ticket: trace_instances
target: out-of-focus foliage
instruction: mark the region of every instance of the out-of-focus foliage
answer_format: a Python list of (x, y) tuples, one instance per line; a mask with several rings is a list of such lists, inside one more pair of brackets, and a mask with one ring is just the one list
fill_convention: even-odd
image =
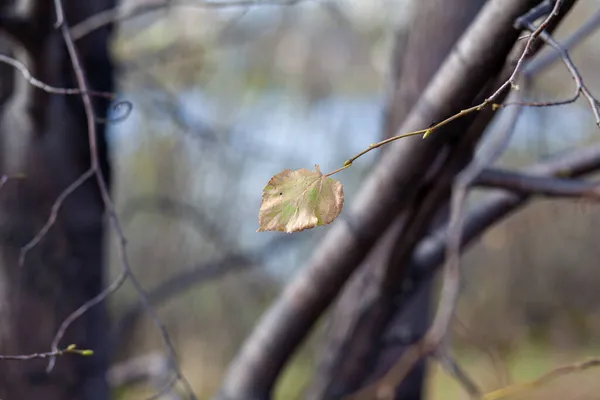
[[(178, 8), (153, 13), (123, 24), (114, 46), (120, 64), (122, 96), (135, 104), (131, 118), (111, 128), (111, 137), (117, 171), (116, 198), (125, 226), (132, 266), (149, 291), (173, 275), (206, 266), (228, 254), (251, 252), (266, 245), (258, 264), (205, 281), (159, 304), (159, 314), (176, 340), (184, 371), (202, 399), (215, 392), (226, 366), (265, 309), (330, 226), (295, 234), (289, 244), (268, 245), (283, 233), (256, 233), (256, 210), (260, 208), (262, 190), (269, 177), (285, 168), (298, 169), (319, 163), (325, 171), (335, 170), (349, 157), (379, 140), (394, 31), (401, 30), (412, 9), (402, 1), (301, 2), (295, 7), (241, 8), (221, 11)], [(600, 299), (598, 265), (599, 212), (595, 205), (547, 201), (524, 210), (488, 232), (467, 255), (464, 264), (464, 285), (453, 340), (459, 359), (490, 390), (508, 383), (508, 371), (515, 380), (533, 379), (557, 363), (572, 360), (600, 346)], [(598, 136), (586, 105), (579, 102), (559, 109), (525, 109), (518, 123), (510, 151), (499, 163), (506, 167), (521, 167), (557, 151), (579, 146)], [(296, 399), (312, 374), (317, 332), (290, 366), (276, 391), (280, 399)], [(600, 36), (596, 33), (571, 54), (591, 90), (600, 93)], [(572, 94), (571, 80), (560, 63), (533, 81), (532, 99), (562, 98)], [(159, 335), (148, 321), (142, 320), (118, 353), (121, 359), (160, 348)], [(345, 203), (351, 205), (354, 192), (378, 155), (374, 151), (337, 178), (344, 182)], [(556, 36), (560, 39), (571, 33), (598, 4), (596, 0), (582, 0)], [(113, 318), (118, 319), (137, 299), (127, 286), (111, 298)], [(451, 398), (451, 385), (441, 372), (434, 373), (432, 397)], [(168, 198), (182, 207), (170, 208), (160, 204), (130, 208), (142, 199)], [(116, 272), (116, 255), (111, 255)]]

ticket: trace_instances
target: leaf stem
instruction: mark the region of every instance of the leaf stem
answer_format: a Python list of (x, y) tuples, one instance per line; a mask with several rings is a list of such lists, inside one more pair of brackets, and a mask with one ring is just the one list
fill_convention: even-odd
[(402, 134), (395, 136), (370, 145), (369, 147), (344, 162), (344, 166), (337, 169), (325, 175), (326, 178), (333, 175), (352, 166), (354, 161), (373, 150), (400, 139), (418, 135), (423, 135), (424, 139), (434, 131), (461, 117), (462, 117), (476, 111), (480, 111), (492, 102), (494, 97), (493, 96), (484, 100), (482, 103), (463, 110), (428, 128)]

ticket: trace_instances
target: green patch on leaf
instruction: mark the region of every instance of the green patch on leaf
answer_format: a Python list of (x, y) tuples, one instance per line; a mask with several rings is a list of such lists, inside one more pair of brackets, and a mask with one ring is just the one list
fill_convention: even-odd
[(259, 214), (259, 231), (273, 231), (296, 232), (330, 223), (337, 218), (343, 207), (344, 198), (342, 184), (334, 179), (324, 176), (316, 164), (314, 172), (304, 169), (292, 171), (287, 169), (271, 178), (269, 182), (264, 189), (262, 202)]

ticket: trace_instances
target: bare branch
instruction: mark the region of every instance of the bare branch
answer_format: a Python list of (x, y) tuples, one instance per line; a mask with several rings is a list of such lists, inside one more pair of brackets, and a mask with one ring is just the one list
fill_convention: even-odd
[[(566, 51), (572, 49), (578, 45), (593, 33), (600, 27), (600, 10), (599, 10), (579, 27), (573, 34), (563, 41), (563, 47)], [(545, 55), (537, 57), (527, 64), (523, 71), (523, 75), (527, 77), (531, 77), (538, 74), (547, 68), (555, 62), (561, 59), (561, 51), (554, 51)]]
[(583, 371), (587, 369), (600, 366), (600, 358), (591, 358), (585, 361), (561, 366), (551, 371), (537, 379), (531, 382), (512, 385), (504, 388), (499, 389), (484, 395), (482, 400), (496, 400), (523, 393), (528, 390), (537, 388), (557, 378), (573, 373)]
[(458, 363), (449, 353), (447, 346), (443, 346), (436, 351), (436, 358), (439, 362), (461, 385), (470, 396), (473, 399), (481, 399), (482, 392), (472, 378), (462, 369)]
[(597, 126), (600, 128), (600, 103), (592, 94), (584, 83), (582, 78), (578, 70), (571, 59), (567, 50), (562, 47), (554, 40), (550, 34), (544, 32), (540, 37), (549, 45), (561, 53), (561, 58), (571, 74), (577, 85), (577, 91), (578, 95), (582, 95), (587, 100), (594, 115)]
[[(65, 20), (59, 18), (61, 32), (72, 64), (78, 86), (80, 90), (88, 125), (88, 135), (91, 163), (90, 169), (95, 176), (105, 208), (108, 212), (111, 223), (119, 239), (119, 244), (118, 248), (120, 255), (123, 271), (120, 277), (108, 289), (102, 292), (84, 305), (90, 307), (102, 301), (113, 291), (118, 289), (128, 277), (147, 309), (160, 332), (164, 343), (169, 353), (170, 358), (173, 364), (173, 369), (177, 377), (184, 385), (191, 399), (197, 399), (189, 383), (182, 374), (177, 362), (176, 352), (165, 327), (148, 300), (147, 295), (137, 278), (132, 272), (126, 252), (126, 240), (108, 190), (99, 161), (96, 129), (91, 98), (88, 92), (85, 74), (82, 68), (78, 53)], [(63, 15), (63, 10), (61, 0), (54, 0), (57, 17)], [(51, 369), (55, 361), (55, 357), (51, 357), (51, 362), (47, 367)], [(56, 339), (52, 350), (56, 352)]]
[[(421, 173), (437, 156), (441, 145), (446, 139), (440, 133), (427, 140), (415, 138), (391, 145), (356, 197), (350, 214), (346, 219), (351, 224), (334, 224), (308, 264), (286, 288), (280, 297), (265, 314), (231, 365), (222, 387), (220, 395), (225, 398), (243, 398), (249, 400), (268, 397), (276, 378), (285, 363), (309, 330), (335, 297), (379, 237), (388, 227), (401, 207), (408, 202), (420, 187)], [(504, 63), (520, 33), (513, 28), (514, 20), (529, 10), (531, 2), (516, 0), (492, 0), (487, 3), (436, 74), (399, 131), (404, 132), (422, 128), (471, 106), (474, 99), (490, 77), (489, 71)], [(351, 226), (361, 227), (354, 230)]]
[(510, 373), (506, 364), (502, 360), (497, 349), (493, 349), (488, 346), (481, 337), (475, 335), (469, 327), (457, 317), (455, 317), (453, 323), (453, 333), (457, 334), (474, 347), (486, 356), (493, 367), (493, 372), (498, 381), (502, 385), (508, 385), (510, 381)]
[(214, 223), (208, 215), (192, 205), (161, 195), (145, 195), (128, 200), (123, 209), (121, 215), (121, 219), (125, 225), (130, 222), (133, 217), (141, 211), (157, 213), (164, 216), (177, 218), (192, 225), (198, 233), (205, 237), (210, 239), (215, 245), (225, 249), (231, 249), (238, 246), (231, 241), (218, 225)]
[[(76, 88), (62, 88), (49, 85), (41, 81), (34, 77), (26, 66), (21, 62), (13, 58), (3, 54), (0, 54), (0, 62), (8, 65), (16, 69), (24, 78), (31, 85), (48, 93), (60, 95), (81, 95), (82, 93), (80, 89)], [(121, 100), (112, 105), (113, 110), (118, 110), (125, 109), (125, 112), (121, 115), (115, 118), (110, 119), (94, 117), (95, 121), (99, 123), (112, 123), (119, 122), (127, 118), (133, 109), (133, 105), (130, 101)], [(89, 90), (87, 93), (91, 96), (105, 98), (113, 100), (117, 97), (116, 93)]]
[(155, 394), (147, 398), (146, 400), (156, 400), (165, 397), (166, 395), (170, 395), (169, 398), (171, 400), (180, 400), (180, 396), (173, 392), (177, 383), (177, 378), (173, 377), (163, 385), (163, 387), (158, 390)]
[(0, 355), (0, 361), (25, 361), (37, 359), (45, 359), (52, 358), (65, 355), (66, 354), (76, 354), (86, 356), (90, 356), (94, 353), (90, 350), (77, 349), (74, 344), (67, 347), (68, 348), (42, 353), (36, 353), (25, 355)]
[[(148, 291), (148, 300), (154, 306), (159, 305), (178, 295), (180, 295), (192, 288), (235, 272), (251, 269), (259, 265), (255, 261), (239, 255), (233, 254), (213, 262), (204, 263), (185, 270), (170, 277), (166, 280)], [(134, 324), (137, 319), (146, 309), (144, 303), (140, 301), (125, 311), (115, 324), (111, 340), (111, 346), (114, 348), (127, 330)]]
[(66, 199), (89, 179), (94, 176), (95, 172), (91, 167), (90, 169), (80, 176), (66, 188), (62, 191), (53, 204), (49, 218), (39, 232), (35, 235), (33, 239), (21, 248), (19, 260), (19, 266), (23, 266), (27, 255), (29, 251), (39, 244), (39, 243), (47, 234), (57, 221), (58, 213)]
[[(464, 231), (461, 243), (461, 249), (465, 248), (490, 227), (524, 205), (529, 198), (528, 195), (501, 190), (496, 193), (490, 194), (476, 205), (465, 217)], [(542, 162), (524, 170), (523, 174), (544, 177), (560, 176), (567, 177), (579, 177), (600, 170), (600, 144), (574, 150), (568, 153)], [(412, 274), (411, 278), (416, 282), (421, 282), (431, 277), (444, 260), (444, 250), (446, 246), (447, 226), (440, 229), (422, 241), (414, 253), (411, 270)]]
[(515, 172), (497, 169), (485, 169), (474, 181), (472, 185), (487, 188), (492, 188), (508, 190), (520, 194), (554, 197), (585, 198), (600, 200), (600, 182), (591, 182), (569, 179), (565, 179), (550, 177), (542, 177)]
[[(108, 380), (111, 387), (118, 388), (130, 384), (140, 382), (147, 382), (154, 386), (156, 390), (155, 394), (146, 400), (162, 398), (168, 394), (172, 393), (177, 382), (177, 378), (171, 376), (171, 367), (167, 359), (161, 353), (151, 353), (118, 364), (112, 367), (108, 373)], [(180, 399), (176, 394), (172, 394), (170, 398), (173, 400)]]
[[(342, 171), (352, 166), (354, 161), (372, 151), (399, 140), (421, 135), (424, 139), (434, 132), (463, 117), (486, 108), (491, 104), (493, 109), (502, 107), (502, 105), (494, 102), (499, 99), (508, 87), (519, 90), (516, 80), (525, 60), (536, 50), (533, 45), (536, 39), (540, 36), (548, 44), (561, 52), (562, 58), (577, 84), (575, 95), (565, 100), (546, 102), (516, 102), (504, 104), (505, 106), (514, 105), (537, 107), (545, 107), (570, 104), (576, 101), (581, 94), (587, 99), (594, 114), (597, 125), (600, 129), (600, 101), (595, 99), (583, 81), (566, 50), (556, 43), (545, 29), (549, 27), (552, 19), (559, 16), (563, 0), (555, 0), (553, 7), (551, 0), (545, 0), (531, 10), (524, 16), (518, 18), (515, 24), (519, 29), (529, 28), (532, 32), (528, 37), (527, 45), (517, 61), (516, 66), (507, 80), (489, 97), (479, 104), (469, 107), (451, 115), (440, 122), (434, 123), (427, 128), (423, 128), (405, 133), (401, 133), (372, 144), (367, 148), (346, 160), (342, 166), (324, 175), (329, 177)], [(546, 12), (545, 10), (552, 8), (547, 18), (536, 29), (529, 20), (533, 21)]]
[[(488, 228), (526, 203), (528, 196), (502, 191), (490, 195), (479, 203), (465, 218), (462, 239), (460, 244), (462, 250)], [(600, 170), (600, 144), (576, 150), (564, 155), (535, 165), (527, 169), (525, 173), (537, 176), (551, 176), (556, 175), (576, 177)], [(411, 267), (412, 273), (411, 280), (422, 284), (433, 276), (434, 272), (442, 265), (449, 235), (447, 226), (424, 240), (415, 251)], [(394, 367), (386, 377), (391, 381), (398, 382), (397, 377), (407, 366), (415, 363), (425, 355), (435, 351), (436, 347), (432, 346), (431, 341), (423, 340), (416, 346), (412, 346), (401, 360)], [(377, 387), (368, 386), (362, 391), (354, 395), (355, 399), (369, 399), (358, 395), (367, 395), (367, 388), (372, 390)], [(376, 392), (384, 395), (391, 393), (390, 389), (395, 386), (391, 383)], [(416, 293), (416, 288), (411, 293)]]
[[(121, 287), (128, 277), (127, 273), (124, 270), (111, 284), (95, 296), (86, 302), (66, 318), (61, 324), (52, 342), (51, 349), (52, 347), (54, 353), (60, 342), (70, 325), (92, 308), (102, 302)], [(53, 370), (57, 359), (52, 355), (46, 370), (49, 372)]]
[[(560, 8), (563, 4), (564, 0), (554, 0), (554, 5), (550, 13), (538, 27), (534, 30), (528, 38), (525, 48), (510, 78), (491, 96), (487, 99), (491, 102), (502, 92), (509, 87), (516, 87), (516, 80), (524, 65), (524, 61), (530, 56), (533, 50), (533, 45), (535, 41), (540, 35), (550, 24), (553, 19), (559, 15)], [(551, 4), (551, 0), (545, 0), (536, 7), (528, 12), (528, 13), (519, 17), (521, 20), (525, 18), (529, 21), (529, 17)]]
[[(592, 94), (584, 82), (577, 68), (571, 59), (567, 49), (556, 42), (548, 32), (541, 32), (539, 37), (548, 45), (556, 50), (574, 80), (576, 84), (575, 94), (569, 98), (564, 100), (545, 102), (520, 102), (508, 103), (503, 106), (516, 105), (523, 105), (537, 107), (543, 107), (563, 105), (573, 103), (582, 95), (588, 102), (595, 118), (596, 125), (600, 128), (600, 102)], [(525, 23), (526, 27), (533, 31), (531, 24)]]
[[(263, 264), (267, 258), (293, 243), (297, 243), (294, 237), (286, 235), (277, 238), (251, 251), (230, 253), (217, 260), (202, 263), (174, 274), (147, 292), (147, 296), (151, 304), (158, 305), (163, 303), (174, 297), (182, 294), (192, 288), (219, 278), (229, 274), (256, 268)], [(145, 307), (143, 303), (139, 302), (125, 311), (115, 325), (112, 342), (116, 343), (128, 328), (132, 326), (139, 315), (144, 311)]]
[[(49, 85), (35, 78), (23, 63), (13, 58), (3, 54), (0, 54), (0, 62), (4, 63), (13, 67), (33, 86), (42, 90), (48, 93), (64, 95), (81, 95), (81, 89), (71, 88), (60, 88)], [(115, 93), (94, 91), (92, 90), (88, 92), (89, 95), (113, 99), (116, 95)]]

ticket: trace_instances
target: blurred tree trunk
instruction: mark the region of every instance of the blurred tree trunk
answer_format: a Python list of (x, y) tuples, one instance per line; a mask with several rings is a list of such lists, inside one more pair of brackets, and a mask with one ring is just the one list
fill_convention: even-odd
[[(55, 223), (42, 240), (27, 254), (23, 265), (19, 265), (20, 249), (33, 239), (51, 215), (51, 208), (62, 191), (90, 168), (87, 123), (81, 98), (77, 95), (66, 96), (47, 93), (31, 86), (19, 73), (2, 69), (0, 134), (0, 174), (8, 176), (23, 175), (23, 179), (8, 180), (0, 192), (0, 354), (26, 354), (49, 351), (54, 335), (66, 317), (102, 290), (104, 251), (103, 204), (95, 179), (89, 179), (66, 199), (59, 211)], [(17, 361), (0, 361), (0, 398), (19, 400), (105, 400), (110, 396), (105, 377), (109, 355), (98, 352), (91, 357), (68, 355), (59, 357), (55, 368), (49, 375), (45, 371), (47, 360)], [(32, 2), (0, 1), (0, 32), (11, 40), (11, 51), (19, 61), (26, 63), (33, 76), (50, 85), (69, 88), (77, 87), (72, 65), (64, 44), (60, 29), (54, 27), (56, 19), (53, 0), (37, 0)], [(91, 90), (113, 91), (113, 67), (108, 48), (112, 27), (106, 25), (75, 43)], [(101, 349), (107, 337), (108, 324), (105, 306), (101, 304), (92, 308), (69, 328), (60, 345), (76, 344), (78, 348)], [(82, 1), (78, 0), (63, 0), (66, 22), (72, 25), (102, 10), (115, 7), (115, 0)], [(104, 176), (110, 181), (110, 170), (103, 125), (97, 124), (99, 155)], [(96, 118), (106, 118), (108, 101), (93, 98)]]
[[(390, 264), (399, 261), (390, 256), (403, 238), (406, 221), (412, 218), (406, 214), (416, 209), (410, 209), (397, 217), (395, 222), (381, 238), (341, 296), (334, 310), (323, 357), (312, 389), (311, 398), (325, 399), (355, 390), (367, 379), (379, 376), (412, 343), (423, 335), (428, 326), (432, 285), (431, 280), (420, 287), (416, 296), (392, 318), (390, 324), (382, 323), (381, 327), (385, 329), (376, 340), (368, 336), (374, 333), (372, 329), (364, 329), (365, 321), (372, 327), (372, 317), (363, 315), (364, 297), (378, 297), (381, 283), (375, 276), (381, 276), (381, 271), (391, 269)], [(382, 132), (384, 137), (394, 136), (404, 120), (456, 42), (484, 4), (486, 0), (426, 0), (413, 5), (415, 9), (409, 28), (396, 34), (390, 79), (392, 85)], [(425, 363), (421, 362), (398, 390), (397, 399), (422, 399)], [(446, 200), (437, 213), (435, 226), (446, 221)], [(403, 266), (395, 266), (391, 268), (405, 270)]]

